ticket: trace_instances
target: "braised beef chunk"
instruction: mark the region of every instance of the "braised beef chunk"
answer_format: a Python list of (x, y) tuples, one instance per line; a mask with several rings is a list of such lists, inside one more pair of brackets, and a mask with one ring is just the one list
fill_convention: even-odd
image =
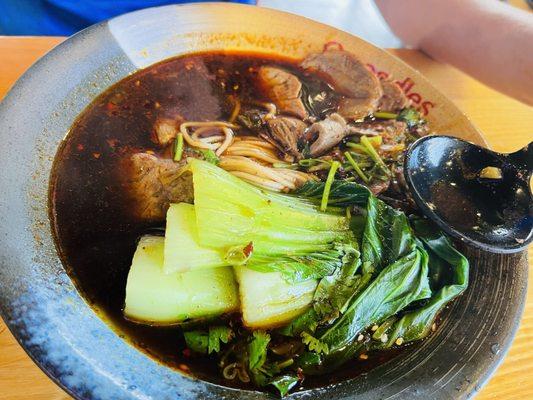
[(268, 66), (261, 66), (258, 71), (258, 85), (263, 94), (273, 102), (281, 113), (285, 113), (293, 115), (301, 119), (307, 118), (308, 114), (300, 97), (302, 85), (298, 77), (280, 68)]
[(182, 168), (186, 162), (177, 163), (170, 159), (163, 159), (147, 153), (136, 153), (131, 156), (126, 164), (127, 171), (126, 176), (127, 185), (130, 191), (131, 198), (134, 198), (137, 206), (135, 211), (138, 218), (150, 221), (163, 221), (170, 203), (181, 202), (193, 203), (193, 195), (192, 176), (190, 172), (182, 172)]
[[(161, 66), (157, 71), (147, 71), (146, 80), (150, 82), (151, 91), (146, 88), (144, 98), (142, 98), (143, 108), (151, 107), (154, 116), (180, 121), (215, 120), (222, 118), (227, 109), (227, 103), (222, 90), (216, 80), (216, 76), (210, 70), (203, 59), (195, 56), (184, 62), (169, 63)], [(143, 84), (138, 88), (145, 89), (145, 85)], [(155, 89), (157, 95), (153, 95)]]
[(409, 101), (400, 87), (394, 82), (390, 80), (382, 80), (381, 83), (383, 91), (383, 94), (379, 100), (378, 109), (382, 111), (388, 111), (395, 112), (401, 110), (409, 105)]
[(323, 120), (315, 123), (311, 125), (308, 131), (308, 137), (312, 138), (316, 136), (316, 140), (310, 145), (310, 153), (312, 157), (316, 157), (325, 153), (342, 141), (343, 138), (347, 135), (348, 131), (346, 122), (342, 116), (336, 113), (333, 113)]
[(297, 118), (281, 116), (267, 120), (266, 124), (270, 138), (276, 143), (278, 148), (282, 151), (300, 159), (301, 155), (298, 149), (298, 141), (303, 135), (307, 127), (307, 126), (304, 122)]
[(321, 74), (333, 85), (334, 89), (346, 97), (339, 102), (339, 114), (346, 118), (355, 120), (363, 118), (377, 109), (378, 103), (382, 95), (382, 90), (381, 85), (377, 77), (359, 60), (351, 54), (342, 50), (328, 50), (321, 53), (312, 54), (304, 59), (301, 64), (302, 67), (312, 72), (317, 72)]

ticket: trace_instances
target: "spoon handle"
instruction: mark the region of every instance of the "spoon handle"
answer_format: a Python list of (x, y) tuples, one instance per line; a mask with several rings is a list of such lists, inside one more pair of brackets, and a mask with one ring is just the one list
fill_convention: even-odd
[(533, 142), (532, 142), (520, 150), (509, 154), (509, 157), (515, 165), (521, 169), (526, 171), (529, 176), (533, 170)]

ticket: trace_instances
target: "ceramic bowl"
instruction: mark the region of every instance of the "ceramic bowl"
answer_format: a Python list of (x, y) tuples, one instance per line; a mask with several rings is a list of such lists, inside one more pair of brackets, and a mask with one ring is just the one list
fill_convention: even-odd
[[(321, 51), (326, 43), (336, 42), (366, 61), (377, 74), (393, 76), (400, 83), (411, 100), (420, 109), (436, 132), (456, 135), (484, 145), (482, 135), (457, 108), (416, 71), (386, 52), (342, 31), (293, 15), (262, 8), (222, 3), (205, 3), (148, 9), (124, 15), (88, 28), (59, 45), (28, 70), (12, 89), (0, 106), (0, 142), (4, 151), (0, 160), (0, 222), (0, 310), (5, 322), (33, 360), (56, 382), (77, 399), (263, 399), (272, 396), (266, 393), (233, 389), (194, 379), (161, 365), (128, 343), (82, 297), (65, 271), (55, 248), (48, 217), (48, 185), (54, 155), (77, 115), (101, 92), (127, 75), (163, 59), (190, 52), (226, 49), (258, 52), (300, 58), (312, 51)], [(526, 294), (527, 264), (525, 255), (490, 255), (465, 248), (472, 263), (469, 289), (444, 312), (442, 324), (436, 333), (400, 356), (364, 375), (326, 387), (295, 393), (290, 398), (377, 399), (444, 399), (469, 397), (485, 382), (501, 360), (510, 344), (519, 322)]]

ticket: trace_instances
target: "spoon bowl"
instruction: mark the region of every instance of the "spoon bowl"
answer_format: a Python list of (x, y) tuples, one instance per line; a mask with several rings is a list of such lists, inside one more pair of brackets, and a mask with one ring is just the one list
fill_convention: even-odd
[(423, 212), (449, 234), (481, 249), (498, 253), (510, 253), (519, 251), (526, 247), (533, 238), (532, 194), (529, 182), (533, 163), (533, 143), (514, 153), (506, 154), (495, 152), (451, 136), (426, 136), (413, 143), (407, 152), (405, 166), (405, 176), (415, 201)]

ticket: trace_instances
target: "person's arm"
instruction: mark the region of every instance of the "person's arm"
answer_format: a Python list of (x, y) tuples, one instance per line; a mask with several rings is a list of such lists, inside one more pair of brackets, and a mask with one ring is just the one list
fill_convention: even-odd
[(435, 59), (454, 65), (467, 73), (493, 87), (528, 104), (533, 105), (533, 14), (520, 10), (496, 0), (375, 0), (389, 26), (406, 44), (420, 49)]

